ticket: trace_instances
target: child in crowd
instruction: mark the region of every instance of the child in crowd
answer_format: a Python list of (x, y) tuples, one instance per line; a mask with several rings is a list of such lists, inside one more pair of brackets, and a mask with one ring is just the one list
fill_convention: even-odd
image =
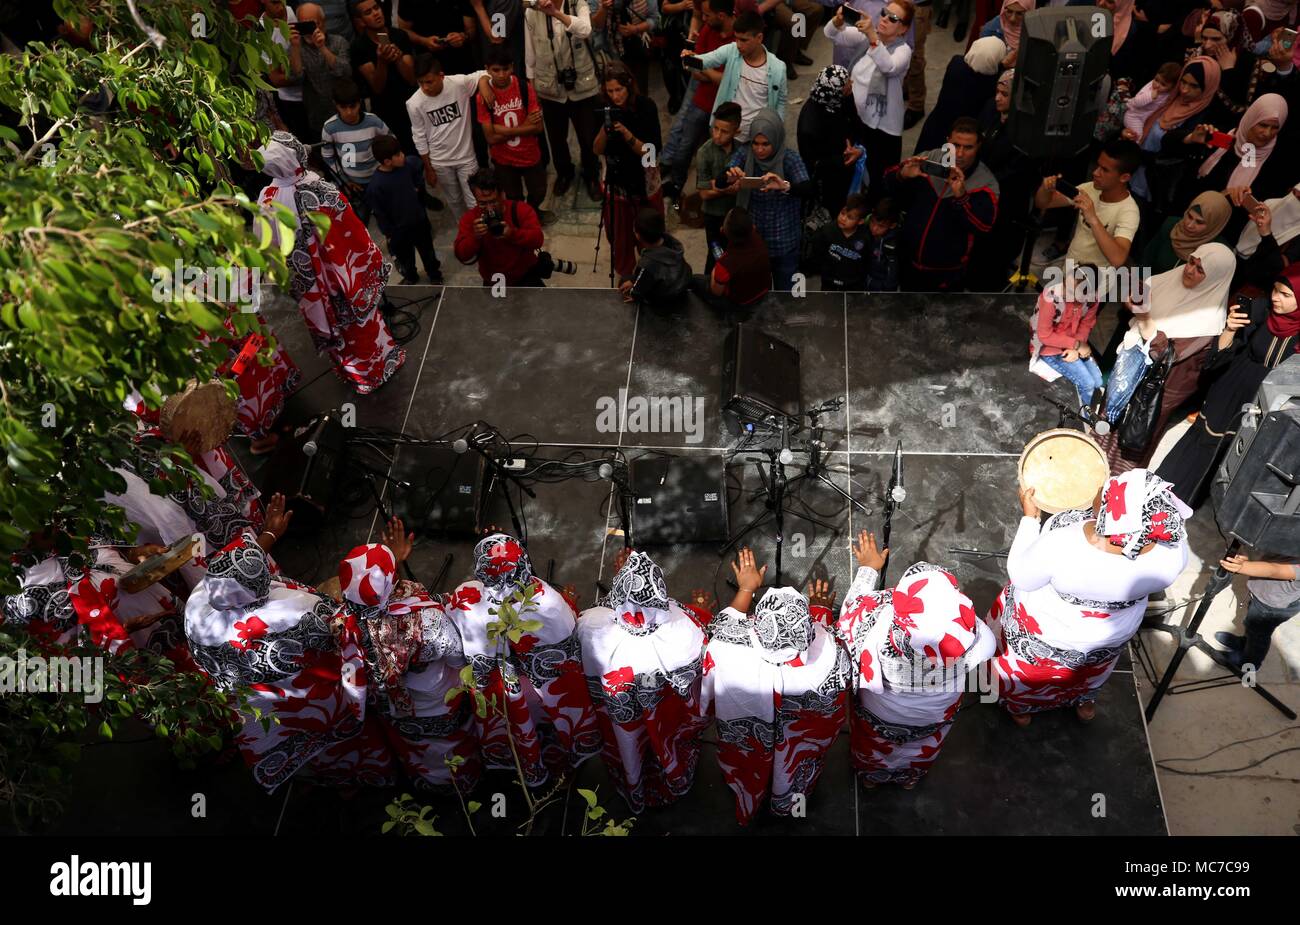
[(714, 112), (710, 140), (701, 147), (696, 157), (696, 182), (702, 202), (701, 211), (704, 217), (704, 227), (708, 254), (704, 274), (710, 274), (715, 263), (714, 248), (721, 245), (723, 220), (734, 205), (738, 183), (719, 189), (714, 179), (724, 171), (735, 149), (735, 137), (741, 122), (741, 106), (733, 101), (723, 102)]
[(1096, 361), (1091, 358), (1089, 335), (1097, 319), (1100, 301), (1083, 299), (1088, 294), (1077, 291), (1089, 269), (1067, 261), (1067, 273), (1059, 283), (1047, 286), (1039, 296), (1035, 332), (1031, 345), (1040, 360), (1056, 373), (1065, 377), (1076, 387), (1080, 407), (1091, 406), (1095, 390), (1102, 385), (1103, 379)]
[(899, 264), (897, 239), (900, 216), (898, 208), (890, 197), (884, 197), (877, 202), (868, 221), (868, 227), (871, 236), (870, 257), (867, 269), (866, 290), (874, 292), (892, 292), (898, 290)]
[(332, 173), (341, 181), (340, 185), (357, 215), (366, 224), (369, 219), (369, 211), (365, 203), (364, 191), (376, 169), (376, 164), (371, 148), (375, 138), (391, 134), (386, 124), (376, 115), (363, 109), (359, 87), (352, 81), (347, 79), (335, 82), (333, 94), (336, 115), (327, 120), (322, 129), (322, 157)]
[(771, 290), (771, 263), (765, 243), (756, 231), (751, 216), (746, 209), (737, 207), (730, 210), (724, 220), (722, 232), (726, 247), (719, 246), (715, 265), (709, 275), (696, 275), (692, 280), (691, 289), (707, 303), (716, 308), (726, 309), (754, 304)]
[(540, 206), (547, 192), (547, 169), (542, 157), (540, 138), (544, 130), (541, 111), (535, 91), (526, 80), (514, 74), (513, 56), (509, 45), (497, 45), (489, 47), (486, 67), (488, 76), (479, 83), (484, 102), (479, 107), (478, 118), (489, 146), (489, 154), (503, 191), (514, 201), (526, 201), (541, 216)]
[(1249, 599), (1244, 622), (1245, 636), (1238, 636), (1225, 632), (1216, 632), (1216, 640), (1227, 647), (1225, 658), (1238, 667), (1249, 665), (1259, 668), (1268, 654), (1273, 632), (1289, 620), (1300, 614), (1300, 562), (1296, 557), (1268, 557), (1264, 560), (1251, 561), (1246, 555), (1237, 555), (1220, 563), (1225, 570), (1248, 577), (1247, 587)]
[(823, 291), (865, 291), (872, 237), (866, 223), (870, 211), (865, 197), (859, 193), (849, 196), (834, 222), (828, 222), (816, 231), (813, 244), (813, 265), (810, 269), (820, 270)]
[(622, 281), (619, 286), (625, 302), (635, 302), (655, 307), (670, 307), (684, 296), (691, 281), (691, 269), (684, 256), (684, 248), (680, 241), (665, 232), (665, 217), (655, 209), (641, 209), (634, 222), (634, 234), (639, 252), (639, 258), (633, 277)]
[(419, 254), (431, 284), (440, 285), (443, 281), (439, 260), (433, 247), (431, 226), (420, 195), (423, 191), (422, 165), (415, 159), (406, 157), (398, 140), (390, 135), (384, 135), (373, 141), (372, 148), (377, 168), (366, 189), (367, 201), (387, 241), (388, 247), (402, 274), (402, 283), (410, 285), (419, 281), (415, 263), (415, 252)]
[(1123, 137), (1130, 140), (1138, 140), (1142, 137), (1146, 121), (1150, 115), (1163, 107), (1174, 91), (1180, 76), (1182, 64), (1168, 61), (1160, 67), (1152, 80), (1127, 101), (1123, 116)]

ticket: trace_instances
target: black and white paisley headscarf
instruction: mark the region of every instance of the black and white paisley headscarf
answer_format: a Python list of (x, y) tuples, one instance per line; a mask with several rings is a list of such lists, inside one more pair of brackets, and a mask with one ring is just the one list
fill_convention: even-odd
[(759, 643), (768, 651), (792, 650), (797, 653), (805, 652), (813, 641), (813, 623), (807, 598), (794, 587), (770, 588), (756, 606), (752, 620)]
[(209, 604), (217, 611), (232, 611), (258, 607), (266, 602), (273, 585), (267, 553), (256, 543), (241, 537), (207, 559), (206, 581)]
[(634, 633), (649, 632), (670, 616), (671, 601), (662, 568), (643, 552), (633, 552), (612, 580), (610, 592), (598, 603), (614, 612), (615, 617), (625, 628)]
[(809, 98), (831, 114), (837, 113), (842, 107), (845, 97), (844, 90), (850, 79), (848, 68), (836, 64), (823, 69), (816, 79), (809, 93)]
[(1185, 540), (1186, 533), (1184, 521), (1194, 512), (1172, 492), (1172, 485), (1148, 469), (1134, 469), (1108, 480), (1104, 488), (1096, 522), (1096, 532), (1108, 538), (1112, 545), (1121, 546), (1125, 557), (1131, 560), (1136, 558), (1147, 544), (1154, 542), (1174, 547)]
[(504, 533), (496, 533), (486, 537), (477, 544), (474, 551), (475, 577), (484, 585), (489, 597), (494, 603), (498, 603), (517, 590), (532, 582), (534, 576), (530, 559), (518, 540)]

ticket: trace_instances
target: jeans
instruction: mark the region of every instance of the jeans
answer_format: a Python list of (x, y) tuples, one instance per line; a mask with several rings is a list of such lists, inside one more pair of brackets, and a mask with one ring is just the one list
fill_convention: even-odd
[(679, 110), (672, 124), (666, 146), (662, 154), (661, 163), (672, 183), (679, 188), (684, 185), (690, 165), (709, 132), (711, 114), (695, 106), (690, 100), (694, 93), (697, 82), (692, 81), (687, 93), (686, 101)]
[(1073, 361), (1066, 361), (1063, 355), (1039, 355), (1044, 363), (1061, 374), (1075, 386), (1079, 397), (1080, 407), (1090, 404), (1094, 391), (1103, 384), (1102, 374), (1096, 362), (1090, 357)]
[(1119, 353), (1115, 365), (1111, 371), (1106, 394), (1106, 417), (1111, 423), (1115, 423), (1133, 395), (1149, 364), (1145, 350), (1141, 346), (1122, 349)]
[(799, 252), (795, 250), (786, 254), (776, 255), (770, 255), (770, 264), (773, 282), (772, 287), (773, 291), (789, 292), (793, 287), (793, 276), (798, 267)]
[(1243, 655), (1244, 662), (1260, 667), (1269, 651), (1272, 633), (1283, 624), (1300, 613), (1300, 602), (1288, 608), (1276, 608), (1261, 602), (1252, 595), (1249, 601), (1246, 614), (1243, 621), (1246, 639)]

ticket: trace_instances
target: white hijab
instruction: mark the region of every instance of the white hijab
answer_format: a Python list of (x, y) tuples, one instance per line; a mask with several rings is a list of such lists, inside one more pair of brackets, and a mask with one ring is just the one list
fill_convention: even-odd
[[(1226, 322), (1228, 297), (1236, 261), (1232, 250), (1220, 243), (1212, 242), (1199, 246), (1191, 255), (1201, 260), (1205, 275), (1201, 283), (1190, 289), (1182, 285), (1184, 263), (1151, 279), (1146, 301), (1150, 306), (1149, 319), (1169, 338), (1193, 338), (1215, 336), (1222, 332)], [(1126, 347), (1142, 343), (1136, 316), (1123, 342)]]
[[(1281, 197), (1264, 201), (1272, 216), (1272, 235), (1279, 246), (1284, 245), (1300, 234), (1300, 200), (1290, 191)], [(1261, 238), (1258, 230), (1253, 222), (1248, 221), (1240, 236), (1236, 249), (1239, 255), (1246, 258), (1253, 256), (1259, 246)], [(1300, 182), (1292, 189), (1300, 191)]]
[(979, 74), (989, 76), (996, 74), (1000, 64), (1007, 54), (1007, 46), (1003, 40), (995, 36), (989, 36), (975, 40), (964, 57), (965, 63), (974, 71)]
[[(286, 206), (294, 216), (296, 229), (299, 217), (295, 189), (300, 183), (320, 181), (319, 175), (305, 168), (306, 147), (288, 132), (274, 132), (269, 143), (259, 150), (264, 160), (263, 172), (274, 180), (263, 189), (260, 200), (265, 205), (269, 200)], [(272, 222), (273, 235), (277, 244), (279, 229), (278, 223)]]

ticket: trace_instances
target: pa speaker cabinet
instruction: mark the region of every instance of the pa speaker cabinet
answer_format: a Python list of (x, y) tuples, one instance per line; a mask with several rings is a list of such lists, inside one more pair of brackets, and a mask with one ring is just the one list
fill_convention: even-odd
[(1095, 6), (1072, 6), (1033, 10), (1025, 15), (1015, 74), (1008, 128), (1014, 146), (1031, 157), (1070, 157), (1085, 149), (1092, 137), (1098, 115), (1102, 85), (1108, 71), (1113, 31), (1112, 13)]
[(344, 430), (336, 414), (332, 411), (319, 414), (283, 431), (274, 454), (268, 462), (268, 478), (263, 490), (265, 496), (282, 493), (286, 500), (286, 509), (294, 513), (290, 528), (295, 532), (318, 528), (325, 520), (334, 498), (335, 484), (343, 464), (346, 445)]
[(1219, 472), (1212, 490), (1216, 520), (1224, 533), (1263, 553), (1294, 554), (1300, 550), (1300, 408), (1272, 412), (1259, 419), (1258, 429), (1242, 448), (1235, 443)]
[(728, 537), (729, 526), (725, 485), (725, 461), (722, 455), (696, 456), (646, 456), (632, 460), (629, 465), (629, 486), (632, 494), (631, 517), (632, 543), (636, 547), (677, 543), (724, 542)]
[(409, 528), (424, 535), (451, 538), (477, 538), (483, 510), (486, 466), (484, 458), (476, 452), (457, 453), (446, 447), (429, 447), (417, 451), (415, 470), (405, 470), (403, 476), (412, 485), (395, 502), (394, 511)]
[(801, 394), (798, 350), (789, 344), (767, 334), (750, 324), (740, 323), (732, 330), (724, 343), (722, 406), (727, 417), (744, 422), (754, 422), (781, 416), (793, 417), (799, 413)]

